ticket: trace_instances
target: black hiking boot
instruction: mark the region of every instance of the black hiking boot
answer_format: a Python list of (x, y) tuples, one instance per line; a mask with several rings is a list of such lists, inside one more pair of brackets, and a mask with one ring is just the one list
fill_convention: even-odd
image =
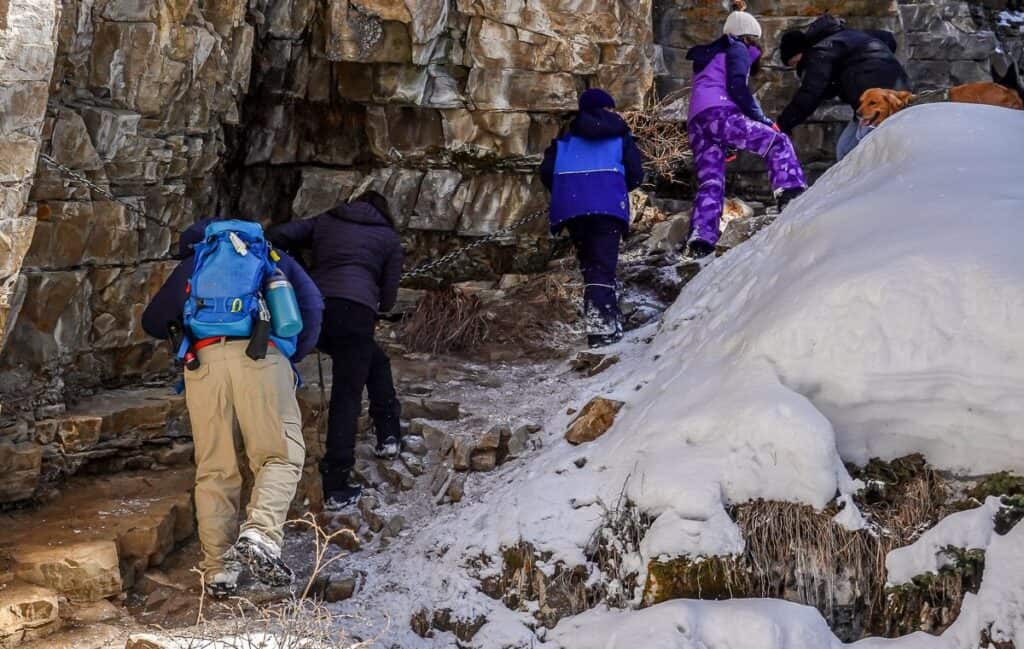
[(294, 580), (294, 574), (281, 557), (280, 547), (256, 529), (247, 529), (241, 533), (238, 540), (229, 552), (230, 558), (238, 561), (247, 567), (254, 578), (266, 585), (275, 587), (290, 586)]
[(340, 512), (355, 506), (358, 502), (362, 495), (362, 487), (358, 485), (346, 484), (338, 488), (325, 493), (325, 498), (324, 509), (329, 512)]
[(587, 338), (589, 348), (594, 349), (607, 346), (619, 342), (623, 337), (624, 333), (620, 330), (615, 332), (606, 334), (590, 334)]
[(714, 253), (715, 249), (714, 245), (702, 240), (696, 239), (690, 241), (686, 252), (686, 256), (695, 259), (700, 259), (708, 256)]
[(793, 200), (805, 192), (806, 188), (790, 188), (778, 191), (775, 195), (777, 209), (779, 214), (783, 212), (786, 206)]
[(374, 453), (377, 458), (393, 460), (397, 457), (401, 451), (402, 447), (401, 441), (397, 438), (393, 436), (389, 436), (375, 447)]

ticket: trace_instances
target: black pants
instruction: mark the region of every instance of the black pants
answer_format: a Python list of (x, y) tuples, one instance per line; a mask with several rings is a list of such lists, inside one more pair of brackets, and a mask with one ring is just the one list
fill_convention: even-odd
[(367, 380), (366, 386), (369, 403), (369, 414), (373, 422), (378, 444), (382, 444), (388, 437), (401, 438), (400, 417), (401, 408), (395, 389), (390, 360), (382, 348), (375, 341), (370, 369)]
[(338, 298), (327, 298), (320, 347), (331, 356), (333, 381), (328, 418), (328, 430), (325, 456), (321, 467), (325, 491), (330, 491), (343, 485), (355, 459), (355, 444), (364, 388), (372, 378), (373, 386), (369, 392), (378, 402), (372, 406), (378, 428), (378, 436), (396, 433), (388, 431), (398, 430), (398, 407), (388, 359), (373, 338), (377, 313), (373, 309), (349, 300)]
[(611, 334), (621, 330), (621, 315), (615, 286), (619, 247), (622, 236), (622, 222), (613, 216), (597, 215), (574, 217), (566, 225), (575, 248), (581, 272), (585, 283), (584, 294), (585, 323), (588, 334)]

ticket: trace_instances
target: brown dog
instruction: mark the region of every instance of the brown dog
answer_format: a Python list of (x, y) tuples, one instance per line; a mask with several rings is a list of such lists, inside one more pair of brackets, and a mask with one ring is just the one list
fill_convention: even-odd
[[(861, 96), (858, 114), (863, 124), (877, 126), (894, 113), (916, 102), (920, 98), (909, 92), (877, 88), (867, 89)], [(1001, 85), (990, 82), (979, 82), (956, 86), (943, 93), (942, 99), (960, 103), (973, 103), (997, 106), (1014, 109), (1024, 109), (1024, 103), (1017, 93)]]

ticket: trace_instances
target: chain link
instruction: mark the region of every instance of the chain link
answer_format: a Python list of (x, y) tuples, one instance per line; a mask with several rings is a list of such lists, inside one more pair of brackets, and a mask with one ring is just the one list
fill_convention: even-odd
[(460, 257), (472, 251), (507, 235), (527, 224), (546, 214), (547, 210), (538, 210), (520, 218), (507, 227), (481, 237), (462, 247), (454, 250), (430, 262), (425, 263), (403, 274), (402, 281), (420, 277), (429, 277), (434, 271), (452, 264)]
[(92, 181), (82, 173), (66, 166), (47, 154), (40, 152), (40, 158), (50, 166), (76, 182), (90, 190), (103, 196), (109, 200), (117, 203), (123, 206), (130, 212), (145, 220), (164, 226), (168, 225), (157, 218), (148, 215), (144, 208), (116, 196), (109, 190)]

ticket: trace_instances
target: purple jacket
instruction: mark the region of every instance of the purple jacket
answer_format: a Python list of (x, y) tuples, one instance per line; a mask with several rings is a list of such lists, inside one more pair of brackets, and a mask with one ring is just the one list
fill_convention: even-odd
[(718, 107), (736, 107), (752, 120), (771, 125), (772, 121), (766, 116), (757, 100), (753, 97), (748, 86), (750, 69), (761, 55), (761, 51), (755, 46), (748, 46), (741, 41), (730, 36), (723, 36), (711, 44), (694, 47), (688, 51), (687, 58), (693, 62), (695, 72), (688, 115), (691, 119), (708, 109)]
[(271, 228), (267, 236), (274, 245), (286, 250), (311, 249), (313, 253), (313, 266), (311, 275), (325, 297), (347, 299), (381, 312), (390, 311), (396, 302), (403, 261), (403, 253), (399, 236), (387, 218), (366, 202), (342, 203), (326, 212), (314, 217), (291, 222)]
[(546, 151), (540, 170), (542, 182), (551, 193), (550, 216), (551, 232), (558, 233), (567, 221), (575, 217), (596, 214), (613, 216), (621, 221), (623, 230), (628, 230), (630, 218), (628, 192), (640, 186), (644, 179), (643, 156), (637, 147), (626, 123), (617, 113), (601, 108), (581, 110), (571, 123), (568, 131), (553, 141)]
[[(169, 338), (167, 326), (170, 322), (181, 322), (186, 296), (187, 282), (192, 275), (194, 258), (192, 252), (192, 245), (202, 240), (206, 227), (214, 219), (206, 219), (195, 223), (181, 234), (178, 256), (181, 261), (149, 303), (142, 316), (142, 328), (150, 335), (159, 339)], [(319, 337), (324, 306), (322, 296), (312, 280), (295, 260), (282, 253), (277, 265), (293, 286), (303, 321), (303, 328), (296, 341), (296, 350), (290, 359), (296, 363), (313, 350)]]

